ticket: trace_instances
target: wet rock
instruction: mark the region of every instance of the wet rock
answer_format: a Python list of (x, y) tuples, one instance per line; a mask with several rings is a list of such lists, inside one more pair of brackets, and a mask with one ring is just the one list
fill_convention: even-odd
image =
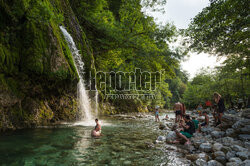
[(225, 156), (219, 156), (214, 159), (224, 165), (226, 164), (227, 160)]
[(220, 151), (223, 146), (223, 145), (219, 143), (215, 143), (212, 148), (214, 152), (216, 151)]
[(215, 160), (210, 160), (207, 164), (207, 166), (223, 166), (221, 163)]
[(201, 128), (201, 131), (204, 133), (209, 134), (213, 131), (215, 130), (213, 128), (208, 126), (209, 127), (205, 127)]
[(207, 166), (207, 162), (204, 160), (199, 158), (199, 159), (196, 160), (195, 163), (197, 166)]
[(233, 129), (237, 130), (246, 126), (246, 125), (250, 125), (250, 119), (244, 119), (240, 120), (233, 124), (232, 127)]
[(133, 163), (130, 161), (124, 161), (123, 164), (126, 165), (131, 165)]
[(226, 131), (226, 136), (235, 136), (236, 134), (234, 129), (230, 128), (229, 127)]
[(232, 158), (231, 159), (230, 157), (229, 162), (234, 162), (239, 164), (243, 161), (239, 158), (235, 157)]
[(238, 145), (233, 145), (231, 146), (232, 150), (233, 150), (237, 152), (242, 152), (247, 151), (247, 149), (242, 147)]
[(249, 152), (247, 151), (243, 151), (245, 152), (237, 152), (236, 155), (238, 157), (243, 161), (247, 159), (249, 159)]
[(221, 149), (221, 151), (222, 151), (226, 154), (228, 152), (232, 151), (232, 149), (231, 148), (227, 146), (223, 146)]
[(233, 145), (234, 143), (234, 139), (231, 137), (226, 137), (222, 138), (222, 143), (227, 146)]
[(195, 148), (199, 148), (202, 143), (206, 143), (208, 141), (202, 136), (195, 136), (191, 138), (191, 141)]
[(199, 148), (201, 151), (207, 152), (211, 152), (212, 148), (211, 144), (209, 143), (202, 143)]
[(250, 141), (250, 135), (246, 134), (240, 134), (239, 136), (239, 140), (240, 139), (244, 141)]
[(250, 133), (250, 125), (247, 125), (242, 128), (240, 130), (241, 133)]
[(245, 149), (246, 148), (247, 148), (249, 152), (250, 150), (250, 142), (244, 142)]
[(212, 133), (211, 131), (211, 136), (214, 138), (220, 138), (224, 136), (225, 134), (225, 132), (221, 131), (213, 131)]
[(236, 152), (234, 151), (230, 151), (226, 153), (226, 158), (228, 161), (231, 157), (232, 158), (236, 156)]
[(241, 114), (242, 117), (250, 119), (250, 108), (246, 109), (242, 111), (242, 116)]
[(167, 139), (163, 136), (158, 136), (157, 141), (165, 141)]
[(221, 156), (225, 157), (225, 153), (221, 151), (218, 151), (214, 152), (213, 156), (214, 154), (214, 158), (219, 157), (217, 156)]
[(174, 131), (170, 131), (166, 136), (166, 141), (172, 141), (176, 139), (177, 137), (175, 132)]
[(186, 155), (186, 157), (188, 160), (195, 161), (198, 159), (203, 159), (201, 160), (208, 161), (209, 160), (209, 156), (205, 153), (200, 153), (198, 154), (192, 154)]
[(166, 127), (166, 125), (162, 123), (159, 124), (159, 129), (164, 130)]
[(240, 166), (238, 165), (242, 163), (233, 162), (230, 162), (226, 163), (226, 166)]
[(246, 160), (239, 165), (241, 166), (249, 166), (250, 164), (250, 160)]

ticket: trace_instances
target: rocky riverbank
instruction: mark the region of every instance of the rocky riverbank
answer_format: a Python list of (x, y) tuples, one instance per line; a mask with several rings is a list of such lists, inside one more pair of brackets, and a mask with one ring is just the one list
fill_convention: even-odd
[[(159, 136), (156, 142), (161, 143), (166, 141), (166, 150), (180, 152), (186, 160), (187, 165), (202, 166), (224, 166), (222, 165), (231, 166), (249, 166), (250, 164), (250, 108), (238, 113), (236, 112), (229, 112), (224, 115), (222, 120), (222, 124), (217, 127), (213, 126), (214, 121), (212, 115), (209, 115), (210, 119), (210, 126), (202, 128), (202, 133), (195, 133), (191, 139), (191, 145), (174, 145), (167, 143), (176, 138), (175, 132), (170, 130), (174, 124), (174, 119), (170, 117), (170, 119), (160, 123), (159, 128), (165, 131), (165, 136)], [(202, 117), (194, 112), (188, 112), (188, 114), (194, 116), (201, 122), (203, 121)]]

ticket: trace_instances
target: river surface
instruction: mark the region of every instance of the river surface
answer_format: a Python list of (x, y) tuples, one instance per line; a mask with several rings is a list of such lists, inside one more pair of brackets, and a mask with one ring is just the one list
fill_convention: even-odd
[(26, 165), (24, 166), (35, 165), (64, 166), (73, 165), (126, 165), (178, 165), (175, 157), (164, 148), (164, 144), (156, 144), (155, 141), (159, 135), (165, 134), (158, 127), (159, 123), (154, 122), (153, 117), (149, 118), (126, 119), (118, 120), (118, 118), (112, 117), (107, 117), (102, 119), (102, 133), (105, 135), (98, 139), (93, 138), (89, 135), (94, 126), (86, 126), (80, 123), (59, 125), (57, 128), (48, 128), (26, 129), (9, 132), (1, 133), (0, 140), (0, 165), (8, 166), (13, 165)]

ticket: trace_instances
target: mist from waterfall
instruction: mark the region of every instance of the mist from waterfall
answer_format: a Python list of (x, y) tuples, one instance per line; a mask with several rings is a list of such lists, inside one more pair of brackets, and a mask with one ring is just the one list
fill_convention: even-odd
[[(83, 80), (84, 68), (84, 63), (82, 60), (81, 55), (78, 50), (72, 37), (71, 36), (63, 26), (60, 26), (60, 28), (65, 38), (73, 56), (75, 66), (80, 79), (77, 86), (77, 95), (79, 102), (79, 108), (81, 115), (80, 119), (78, 120), (84, 120), (87, 124), (88, 122), (92, 123), (93, 119), (92, 110), (89, 97), (85, 87), (84, 78)], [(96, 94), (95, 98), (96, 102), (98, 101), (97, 96), (98, 98), (98, 94)], [(95, 113), (97, 110), (97, 105), (95, 109)]]

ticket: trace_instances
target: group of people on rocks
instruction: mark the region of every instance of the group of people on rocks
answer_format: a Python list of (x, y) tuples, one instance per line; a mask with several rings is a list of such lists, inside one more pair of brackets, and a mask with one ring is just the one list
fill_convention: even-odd
[[(197, 120), (194, 115), (191, 120), (191, 116), (186, 114), (186, 109), (184, 103), (183, 103), (178, 102), (174, 104), (174, 109), (176, 117), (175, 119), (175, 123), (176, 123), (173, 128), (178, 138), (174, 141), (169, 142), (172, 143), (178, 143), (184, 140), (186, 145), (187, 144), (191, 144), (190, 139), (196, 131), (197, 132), (201, 132), (201, 128), (203, 127), (207, 127), (209, 124), (209, 118), (208, 113), (207, 111), (203, 111), (202, 112), (203, 108), (201, 104), (198, 105), (197, 110), (198, 114), (205, 117), (205, 121), (204, 122), (200, 124), (198, 120)], [(214, 99), (215, 103), (212, 108), (212, 103), (207, 101), (206, 104), (207, 108), (211, 108), (210, 111), (213, 110), (212, 114), (215, 120), (215, 126), (221, 124), (221, 120), (224, 112), (225, 110), (224, 100), (223, 99), (219, 93), (215, 92), (213, 96), (214, 96)], [(160, 121), (159, 118), (159, 108), (156, 108), (155, 117), (156, 117), (156, 121)]]

